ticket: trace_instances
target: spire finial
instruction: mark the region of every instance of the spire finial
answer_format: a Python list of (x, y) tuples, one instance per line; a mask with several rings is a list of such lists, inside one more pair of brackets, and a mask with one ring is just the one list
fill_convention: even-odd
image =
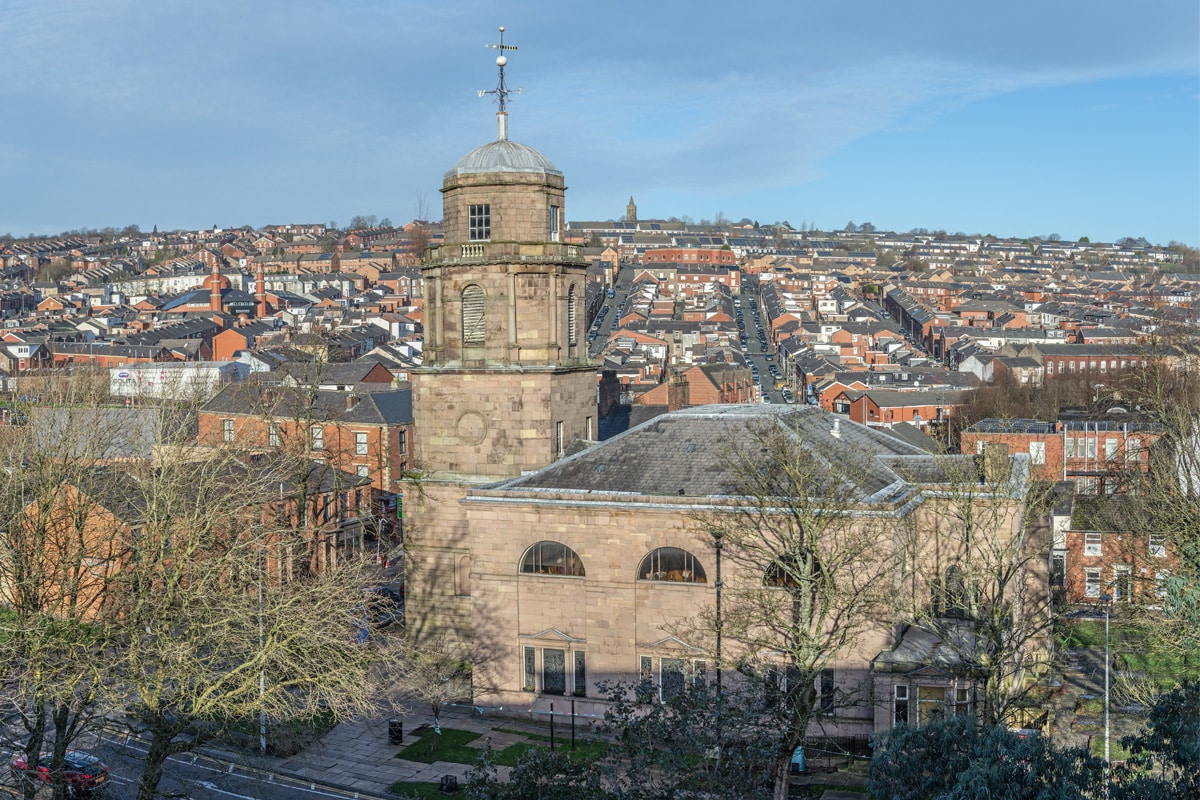
[[(517, 46), (504, 43), (505, 26), (499, 26), (500, 42), (496, 44), (488, 44), (487, 47), (499, 50), (500, 54), (496, 58), (499, 74), (498, 86), (493, 90), (479, 90), (479, 96), (490, 95), (496, 95), (499, 107), (497, 118), (498, 140), (507, 140), (507, 118), (506, 105), (508, 96), (515, 91), (508, 88), (505, 78), (505, 68), (508, 62), (505, 52), (519, 50)], [(523, 91), (518, 87), (515, 92), (519, 94)]]

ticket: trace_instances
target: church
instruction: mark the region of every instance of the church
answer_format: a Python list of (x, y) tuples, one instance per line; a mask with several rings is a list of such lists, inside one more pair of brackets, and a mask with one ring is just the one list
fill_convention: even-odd
[[(475, 702), (492, 707), (541, 711), (570, 698), (581, 714), (604, 712), (595, 688), (598, 681), (641, 681), (662, 696), (714, 679), (736, 661), (771, 662), (771, 649), (714, 640), (695, 621), (721, 619), (720, 594), (740, 584), (767, 601), (796, 596), (777, 559), (764, 569), (726, 547), (724, 563), (712, 520), (765, 502), (747, 489), (747, 478), (788, 467), (766, 455), (748, 472), (766, 430), (782, 432), (789, 460), (819, 475), (842, 475), (828, 492), (853, 530), (876, 531), (872, 563), (898, 563), (890, 557), (907, 547), (931, 552), (936, 575), (955, 554), (923, 534), (945, 519), (944, 465), (935, 457), (895, 437), (808, 406), (711, 405), (666, 414), (603, 442), (597, 442), (597, 365), (587, 357), (583, 311), (585, 264), (576, 248), (560, 241), (565, 211), (565, 177), (543, 153), (509, 139), (502, 54), (496, 139), (465, 154), (443, 177), (444, 239), (422, 262), (427, 301), (425, 362), (412, 373), (417, 472), (404, 485), (408, 621), (417, 638), (445, 633), (461, 643), (472, 659)], [(866, 733), (927, 714), (956, 713), (974, 697), (971, 683), (932, 662), (932, 647), (886, 620), (865, 616), (852, 643), (821, 663), (821, 695), (859, 698), (831, 708), (824, 732)], [(888, 591), (928, 597), (929, 587), (904, 568), (876, 574), (844, 561), (840, 581), (871, 593), (887, 580)], [(1023, 518), (1026, 473), (1017, 455), (1010, 487), (991, 499), (1004, 535), (1014, 535)]]

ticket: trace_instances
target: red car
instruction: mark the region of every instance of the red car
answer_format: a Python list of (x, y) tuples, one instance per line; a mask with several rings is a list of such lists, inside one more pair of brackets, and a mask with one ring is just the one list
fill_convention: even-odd
[[(70, 750), (65, 754), (63, 775), (73, 797), (87, 796), (107, 783), (109, 768), (96, 757), (83, 751)], [(25, 753), (18, 753), (13, 759), (10, 765), (10, 774), (15, 778), (33, 779), (46, 783), (53, 783), (49, 765), (53, 757), (51, 753), (40, 753), (36, 770), (29, 770)]]

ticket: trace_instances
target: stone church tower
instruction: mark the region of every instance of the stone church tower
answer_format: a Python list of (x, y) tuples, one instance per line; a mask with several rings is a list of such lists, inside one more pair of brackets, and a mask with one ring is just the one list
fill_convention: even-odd
[(627, 205), (625, 219), (632, 222), (637, 220), (637, 207), (631, 194), (630, 200)]
[(585, 301), (586, 264), (575, 246), (562, 243), (565, 186), (563, 174), (541, 152), (508, 139), (503, 51), (514, 47), (501, 45), (497, 139), (466, 154), (445, 174), (443, 184), (444, 242), (432, 248), (421, 267), (426, 290), (424, 365), (411, 373), (418, 478), (403, 485), (410, 618), (423, 620), (418, 635), (447, 631), (469, 639), (479, 612), (471, 595), (472, 558), (500, 546), (506, 531), (494, 530), (486, 537), (471, 537), (462, 500), (473, 487), (545, 467), (567, 453), (573, 446), (596, 438), (597, 371), (587, 352)]
[(541, 152), (507, 138), (507, 113), (497, 114), (497, 139), (466, 154), (445, 174), (443, 189), (445, 239), (422, 265), (426, 300), (424, 367), (413, 371), (414, 411), (418, 442), (417, 462), (425, 472), (508, 478), (544, 466), (563, 455), (573, 442), (595, 439), (596, 369), (586, 350), (585, 290), (586, 264), (574, 246), (560, 242), (564, 213), (564, 176)]

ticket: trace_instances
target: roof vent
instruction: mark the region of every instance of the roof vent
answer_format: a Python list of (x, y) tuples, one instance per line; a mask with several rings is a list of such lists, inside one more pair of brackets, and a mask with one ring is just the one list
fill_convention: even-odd
[(831, 431), (831, 435), (836, 439), (841, 439), (840, 423), (840, 419), (835, 417), (833, 421), (833, 426)]

